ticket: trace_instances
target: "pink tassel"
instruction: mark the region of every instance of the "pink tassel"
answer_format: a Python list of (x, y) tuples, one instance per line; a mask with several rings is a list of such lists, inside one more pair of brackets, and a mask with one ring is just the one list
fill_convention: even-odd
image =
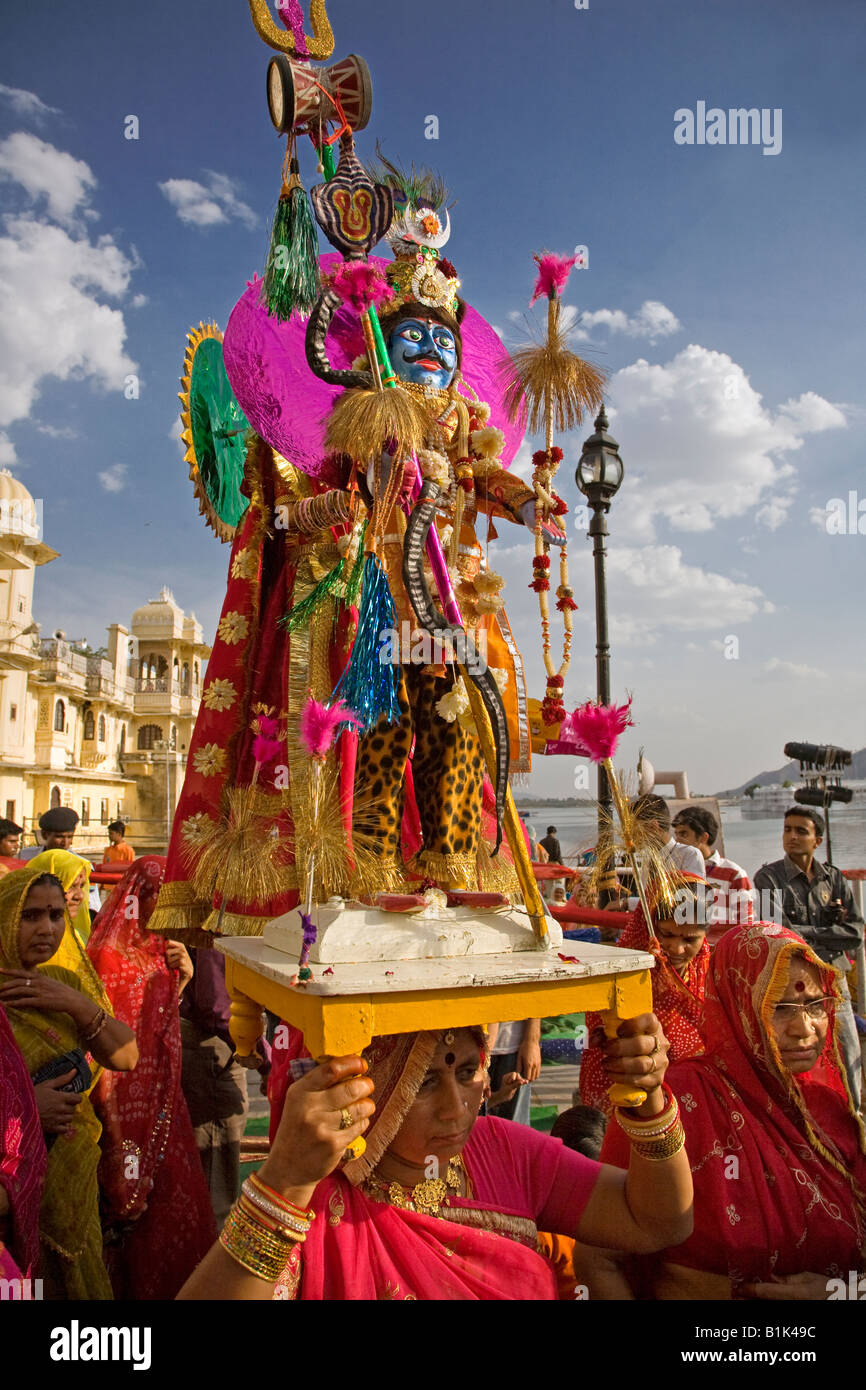
[(626, 728), (634, 725), (630, 715), (632, 702), (630, 698), (625, 705), (598, 706), (590, 701), (579, 707), (562, 721), (559, 738), (547, 745), (547, 753), (564, 753), (587, 757), (597, 764), (615, 755), (619, 738)]
[(533, 257), (540, 268), (532, 299), (530, 301), (530, 307), (540, 298), (545, 297), (551, 299), (561, 296), (577, 257), (563, 258), (547, 252), (542, 256)]
[(335, 271), (331, 282), (334, 289), (341, 299), (351, 304), (359, 315), (365, 313), (373, 304), (393, 297), (393, 292), (382, 273), (376, 267), (360, 262), (345, 262)]
[(362, 721), (340, 700), (331, 706), (327, 706), (318, 702), (310, 697), (302, 709), (300, 723), (300, 733), (301, 741), (312, 758), (323, 759), (333, 743), (339, 725), (351, 724), (358, 728), (362, 728)]

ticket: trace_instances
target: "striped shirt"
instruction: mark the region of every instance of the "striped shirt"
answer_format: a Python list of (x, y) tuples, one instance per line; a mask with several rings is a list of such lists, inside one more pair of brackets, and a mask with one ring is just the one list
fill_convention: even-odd
[(750, 923), (754, 920), (754, 887), (745, 870), (733, 861), (723, 857), (716, 850), (705, 862), (707, 886), (714, 891), (707, 894), (707, 907), (706, 916), (709, 927), (706, 938), (712, 948), (731, 926)]

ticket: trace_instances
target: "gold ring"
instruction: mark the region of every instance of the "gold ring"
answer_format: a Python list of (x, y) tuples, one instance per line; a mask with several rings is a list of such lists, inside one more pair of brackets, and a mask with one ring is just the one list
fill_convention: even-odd
[(352, 1127), (355, 1122), (347, 1108), (343, 1107), (340, 1112), (340, 1123), (339, 1128), (342, 1130)]

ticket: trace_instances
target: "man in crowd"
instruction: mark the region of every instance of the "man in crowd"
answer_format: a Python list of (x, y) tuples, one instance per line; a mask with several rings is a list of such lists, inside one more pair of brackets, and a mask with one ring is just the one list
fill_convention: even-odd
[(29, 860), (46, 850), (54, 849), (63, 850), (70, 850), (80, 818), (71, 807), (57, 807), (45, 812), (40, 816), (38, 823), (43, 843), (23, 849), (19, 857), (25, 860)]
[[(18, 859), (22, 828), (9, 819), (0, 819), (0, 859)], [(0, 873), (7, 867), (0, 864)]]
[(707, 941), (712, 948), (729, 927), (754, 921), (754, 888), (744, 869), (712, 848), (719, 836), (719, 823), (710, 811), (701, 806), (685, 806), (677, 813), (672, 826), (674, 835), (679, 843), (696, 847), (703, 857), (708, 888), (706, 902)]
[[(861, 1094), (862, 1066), (860, 1045), (846, 978), (851, 967), (845, 952), (856, 948), (863, 935), (863, 920), (857, 910), (850, 886), (839, 869), (827, 863), (820, 864), (815, 856), (823, 840), (825, 826), (823, 816), (815, 809), (795, 805), (785, 813), (782, 842), (784, 854), (782, 859), (762, 866), (755, 875), (755, 887), (762, 892), (762, 917), (776, 915), (773, 909), (780, 911), (783, 923), (804, 938), (820, 958), (843, 972), (840, 982), (844, 1004), (839, 1015), (841, 1049), (851, 1091), (858, 1106)], [(764, 892), (771, 894), (769, 911)]]
[(638, 797), (632, 802), (632, 809), (650, 840), (656, 845), (671, 871), (692, 874), (702, 878), (706, 877), (704, 859), (699, 850), (692, 845), (678, 842), (671, 833), (671, 814), (666, 801), (660, 796), (649, 793)]
[(125, 826), (123, 821), (117, 820), (107, 826), (110, 843), (104, 852), (103, 865), (128, 865), (135, 861), (135, 852), (132, 846), (125, 841)]
[(557, 864), (562, 864), (562, 853), (560, 843), (557, 836), (557, 830), (555, 826), (548, 826), (546, 836), (539, 841), (540, 845), (547, 851), (549, 862)]

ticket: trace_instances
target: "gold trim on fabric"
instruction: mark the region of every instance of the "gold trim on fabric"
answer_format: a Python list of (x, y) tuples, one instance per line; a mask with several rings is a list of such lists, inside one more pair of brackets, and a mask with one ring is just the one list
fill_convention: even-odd
[(440, 1215), (443, 1219), (452, 1221), (456, 1224), (486, 1231), (513, 1239), (533, 1249), (537, 1249), (538, 1232), (535, 1222), (528, 1218), (475, 1208), (450, 1206), (442, 1206)]
[(421, 873), (434, 879), (438, 882), (451, 882), (457, 887), (466, 888), (468, 884), (477, 881), (477, 862), (475, 856), (466, 854), (444, 854), (429, 850), (421, 850), (414, 861)]
[(513, 771), (518, 774), (527, 773), (531, 770), (531, 742), (525, 674), (522, 658), (515, 642), (505, 610), (503, 607), (496, 616), (501, 635), (514, 663), (519, 743), (517, 758), (512, 762)]
[(213, 909), (205, 919), (200, 930), (212, 937), (232, 937), (236, 936), (255, 937), (261, 936), (267, 923), (273, 920), (273, 914), (262, 916), (245, 915), (226, 911), (221, 915), (222, 909)]
[(377, 1110), (366, 1136), (366, 1150), (359, 1158), (351, 1160), (343, 1167), (343, 1174), (353, 1186), (358, 1186), (371, 1174), (401, 1128), (408, 1109), (415, 1099), (429, 1067), (439, 1041), (438, 1035), (431, 1032), (418, 1034), (399, 1081), (381, 1113)]
[(487, 892), (500, 892), (514, 902), (523, 901), (518, 877), (513, 865), (503, 855), (501, 851), (494, 859), (486, 842), (482, 836), (479, 840), (477, 863), (477, 878), (479, 890)]

